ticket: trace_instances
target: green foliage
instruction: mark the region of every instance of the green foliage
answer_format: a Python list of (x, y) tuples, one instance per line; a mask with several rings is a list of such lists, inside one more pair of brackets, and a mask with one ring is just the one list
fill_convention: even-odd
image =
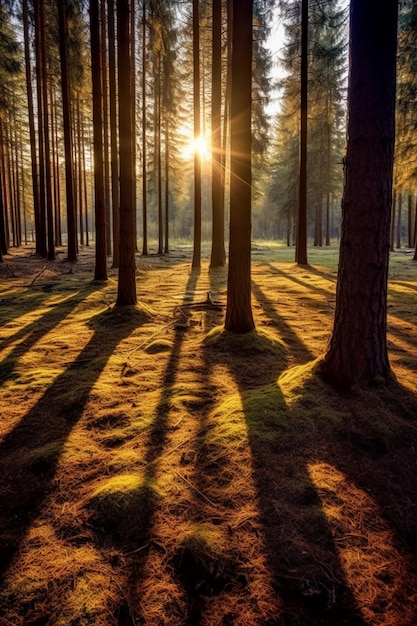
[[(309, 59), (308, 74), (309, 78), (308, 111), (308, 193), (309, 223), (315, 227), (320, 246), (325, 206), (336, 205), (341, 195), (342, 175), (342, 161), (345, 111), (344, 102), (345, 93), (344, 86), (346, 71), (346, 15), (338, 2), (326, 4), (311, 2), (309, 16)], [(282, 16), (284, 20), (287, 41), (281, 61), (287, 74), (280, 82), (282, 97), (281, 109), (276, 120), (274, 154), (272, 159), (268, 209), (274, 213), (273, 234), (287, 239), (288, 246), (293, 243), (293, 232), (298, 199), (299, 171), (300, 43), (301, 31), (299, 2), (282, 3)]]

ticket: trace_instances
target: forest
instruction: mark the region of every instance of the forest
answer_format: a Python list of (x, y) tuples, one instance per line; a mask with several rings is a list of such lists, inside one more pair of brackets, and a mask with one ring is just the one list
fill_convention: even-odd
[(417, 2), (407, 0), (0, 0), (0, 625), (11, 626), (416, 626), (417, 610)]

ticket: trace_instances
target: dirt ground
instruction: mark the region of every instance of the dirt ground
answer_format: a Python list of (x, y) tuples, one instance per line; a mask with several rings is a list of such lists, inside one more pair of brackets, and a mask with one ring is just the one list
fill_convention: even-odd
[(405, 251), (391, 257), (388, 311), (390, 360), (398, 382), (390, 386), (341, 395), (323, 382), (317, 372), (317, 359), (324, 353), (331, 329), (335, 298), (337, 249), (310, 251), (310, 267), (294, 266), (293, 251), (271, 244), (257, 244), (253, 253), (253, 310), (258, 331), (238, 338), (222, 332), (226, 298), (226, 269), (209, 272), (206, 257), (199, 272), (190, 272), (191, 248), (179, 245), (167, 256), (137, 257), (138, 307), (116, 308), (117, 270), (110, 269), (106, 284), (93, 283), (94, 249), (82, 249), (78, 262), (70, 266), (62, 249), (56, 261), (47, 263), (35, 256), (31, 247), (11, 251), (0, 266), (0, 573), (0, 624), (18, 626), (200, 626), (414, 626), (417, 622), (417, 265)]

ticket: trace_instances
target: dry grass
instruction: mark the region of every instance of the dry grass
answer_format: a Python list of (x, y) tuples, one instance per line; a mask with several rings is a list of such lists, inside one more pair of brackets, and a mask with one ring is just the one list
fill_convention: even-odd
[[(243, 338), (222, 332), (226, 286), (226, 271), (209, 272), (206, 260), (200, 273), (191, 272), (189, 251), (179, 248), (168, 257), (138, 258), (138, 307), (114, 309), (118, 277), (113, 269), (106, 285), (92, 284), (93, 251), (84, 251), (73, 268), (63, 259), (48, 264), (30, 255), (32, 250), (14, 251), (0, 267), (0, 378), (2, 382), (0, 436), (0, 569), (3, 580), (0, 590), (0, 624), (18, 626), (163, 626), (303, 626), (324, 625), (411, 626), (417, 623), (416, 564), (417, 514), (417, 401), (416, 266), (406, 254), (395, 254), (391, 260), (389, 303), (389, 348), (399, 385), (341, 396), (322, 382), (317, 369), (331, 329), (338, 253), (333, 249), (311, 252), (312, 267), (298, 268), (292, 262), (292, 252), (272, 245), (255, 248), (253, 266), (253, 306), (258, 330)], [(208, 290), (219, 307), (205, 305)]]

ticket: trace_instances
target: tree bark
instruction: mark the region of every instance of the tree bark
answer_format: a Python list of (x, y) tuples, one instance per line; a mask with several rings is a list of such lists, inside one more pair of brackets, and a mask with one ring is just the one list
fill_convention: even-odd
[(120, 180), (120, 242), (117, 305), (134, 305), (137, 301), (136, 289), (135, 240), (135, 213), (133, 203), (133, 159), (132, 136), (132, 86), (130, 53), (131, 55), (129, 24), (129, 11), (130, 5), (129, 0), (118, 0), (117, 7), (118, 57), (119, 123), (119, 144)]
[(65, 9), (65, 1), (58, 2), (59, 36), (61, 72), (61, 83), (63, 115), (64, 143), (65, 165), (66, 203), (67, 222), (68, 242), (67, 241), (68, 260), (74, 263), (77, 259), (77, 241), (75, 207), (74, 193), (72, 132), (71, 99), (71, 90), (69, 78), (68, 63), (67, 23)]
[(116, 77), (116, 54), (114, 0), (108, 0), (108, 27), (109, 49), (109, 98), (110, 120), (111, 171), (112, 220), (113, 234), (113, 268), (119, 268), (119, 263), (120, 230), (119, 197), (119, 174), (118, 151), (117, 118), (117, 100)]
[(106, 224), (106, 244), (107, 256), (111, 257), (112, 251), (112, 237), (110, 213), (110, 173), (109, 150), (109, 117), (108, 94), (108, 76), (107, 59), (106, 18), (106, 0), (100, 0), (101, 28), (101, 61), (102, 83), (103, 115), (103, 145), (104, 167), (104, 193)]
[[(198, 0), (193, 0), (193, 102), (194, 124), (194, 141), (198, 140), (200, 136), (200, 55), (199, 3)], [(201, 159), (200, 152), (195, 149), (194, 152), (194, 227), (193, 248), (192, 269), (199, 269), (201, 266)]]
[(99, 0), (90, 0), (90, 27), (93, 105), (94, 185), (95, 211), (96, 239), (95, 272), (95, 281), (107, 281), (106, 229), (103, 154), (103, 143), (102, 128), (103, 124), (102, 107), (101, 49), (99, 15)]
[(34, 114), (33, 94), (32, 83), (32, 71), (30, 59), (29, 21), (28, 16), (28, 4), (27, 0), (23, 0), (22, 5), (23, 28), (24, 34), (25, 66), (26, 83), (28, 107), (29, 134), (30, 140), (31, 163), (32, 175), (32, 183), (34, 210), (35, 232), (38, 233), (40, 228), (40, 221), (39, 180), (36, 141)]
[(307, 265), (307, 128), (308, 84), (308, 0), (302, 0), (301, 33), (301, 94), (300, 117), (300, 164), (299, 187), (299, 194), (297, 220), (295, 258), (296, 263), (300, 265)]
[(387, 290), (392, 192), (393, 159), (395, 131), (396, 44), (398, 4), (396, 0), (387, 0), (383, 4), (378, 0), (351, 0), (350, 61), (348, 96), (348, 135), (345, 169), (345, 181), (342, 205), (342, 230), (334, 326), (322, 367), (324, 376), (335, 384), (348, 387), (354, 383), (365, 386), (386, 381), (391, 377), (386, 338)]
[(147, 214), (147, 154), (146, 131), (146, 73), (147, 69), (146, 58), (146, 1), (143, 0), (142, 15), (142, 223), (143, 235), (142, 255), (148, 255)]
[(255, 328), (251, 305), (251, 112), (252, 96), (252, 19), (253, 5), (252, 0), (233, 0), (233, 31), (231, 109), (231, 172), (229, 258), (227, 303), (225, 325), (226, 330), (238, 333), (249, 332)]
[(219, 267), (224, 266), (225, 262), (224, 227), (224, 204), (222, 190), (222, 173), (221, 169), (222, 165), (221, 144), (221, 13), (222, 11), (221, 0), (213, 0), (212, 35), (212, 110), (211, 114), (212, 122), (211, 140), (212, 148), (212, 239), (211, 260), (210, 267)]

